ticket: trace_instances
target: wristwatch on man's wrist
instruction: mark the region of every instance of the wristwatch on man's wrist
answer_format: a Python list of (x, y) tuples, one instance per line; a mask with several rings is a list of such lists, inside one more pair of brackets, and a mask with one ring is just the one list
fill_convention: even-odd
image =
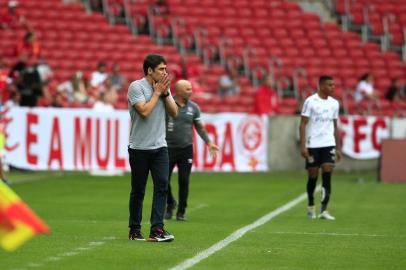
[(168, 90), (165, 95), (165, 93), (161, 95), (163, 96), (162, 97), (166, 98), (167, 97), (171, 94), (170, 93)]

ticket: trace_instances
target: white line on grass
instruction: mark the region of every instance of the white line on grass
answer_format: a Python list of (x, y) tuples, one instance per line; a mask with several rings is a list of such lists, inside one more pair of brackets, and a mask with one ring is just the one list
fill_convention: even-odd
[(330, 232), (332, 233), (326, 232), (269, 232), (272, 234), (285, 234), (304, 235), (317, 235), (336, 236), (345, 236), (368, 237), (404, 237), (406, 236), (392, 235), (387, 235), (373, 234), (369, 234), (349, 233), (344, 233)]
[(308, 194), (304, 193), (299, 196), (291, 201), (260, 218), (254, 222), (246, 226), (239, 229), (230, 235), (226, 238), (218, 242), (207, 249), (199, 253), (195, 256), (191, 258), (186, 260), (179, 264), (169, 269), (170, 270), (182, 270), (187, 269), (193, 266), (217, 252), (219, 251), (231, 243), (239, 239), (245, 234), (250, 231), (268, 222), (272, 219), (284, 212), (289, 210), (306, 199)]
[(200, 204), (196, 205), (197, 206), (191, 208), (187, 211), (188, 213), (192, 212), (205, 208), (209, 206), (208, 204)]
[(48, 180), (52, 178), (60, 178), (67, 175), (66, 173), (53, 173), (36, 175), (33, 173), (27, 172), (25, 176), (27, 176), (27, 178), (17, 179), (18, 180), (13, 180), (13, 176), (11, 176), (11, 186), (16, 185), (33, 182), (39, 181)]
[(44, 259), (34, 263), (33, 262), (27, 263), (26, 267), (20, 268), (14, 268), (10, 270), (25, 270), (28, 268), (39, 268), (50, 262), (54, 262), (59, 261), (65, 257), (70, 257), (74, 256), (81, 255), (83, 252), (88, 251), (105, 244), (106, 242), (107, 241), (114, 240), (117, 238), (112, 236), (110, 237), (105, 237), (100, 241), (90, 241), (87, 245), (80, 247), (78, 247), (73, 250), (66, 252), (60, 254), (55, 256), (49, 256), (44, 258)]

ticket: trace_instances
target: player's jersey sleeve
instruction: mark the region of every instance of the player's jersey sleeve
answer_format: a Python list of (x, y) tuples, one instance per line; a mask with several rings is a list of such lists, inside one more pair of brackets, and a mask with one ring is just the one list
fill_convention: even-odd
[(193, 109), (194, 107), (193, 118), (193, 122), (200, 121), (201, 121), (201, 114), (200, 107), (196, 104), (194, 104)]
[(307, 98), (304, 103), (303, 106), (302, 110), (301, 115), (306, 117), (310, 117), (311, 113), (311, 99), (309, 98)]
[(128, 99), (131, 105), (133, 105), (137, 103), (144, 102), (146, 101), (146, 97), (145, 96), (142, 88), (141, 85), (136, 82), (134, 82), (130, 84), (128, 91)]
[(335, 108), (333, 116), (333, 119), (338, 119), (339, 115), (339, 102), (337, 101), (335, 101)]

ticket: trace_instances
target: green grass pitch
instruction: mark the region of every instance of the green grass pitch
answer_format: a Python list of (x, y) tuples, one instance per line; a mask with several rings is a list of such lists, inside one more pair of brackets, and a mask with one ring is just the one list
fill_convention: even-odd
[[(127, 240), (128, 201), (130, 186), (129, 175), (117, 177), (97, 177), (82, 173), (8, 173), (12, 187), (51, 228), (51, 234), (38, 236), (11, 254), (0, 249), (0, 270), (56, 269), (60, 270), (107, 269), (121, 270), (170, 269), (225, 238), (237, 230), (254, 222), (261, 217), (294, 199), (305, 191), (305, 172), (271, 172), (250, 174), (224, 173), (192, 173), (189, 203), (187, 213), (188, 221), (180, 222), (173, 220), (166, 221), (166, 229), (175, 235), (175, 241), (170, 243), (155, 243), (131, 241)], [(337, 221), (308, 220), (306, 216), (306, 200), (264, 224), (248, 232), (243, 236), (207, 258), (194, 265), (189, 269), (278, 269), (285, 270), (308, 269), (338, 270), (357, 269), (373, 270), (406, 269), (406, 184), (384, 184), (376, 181), (376, 172), (368, 171), (355, 173), (336, 172), (333, 176), (333, 181), (330, 211), (336, 217)], [(151, 204), (152, 183), (149, 179), (144, 206), (142, 233), (148, 235)], [(174, 190), (178, 191), (175, 173)]]

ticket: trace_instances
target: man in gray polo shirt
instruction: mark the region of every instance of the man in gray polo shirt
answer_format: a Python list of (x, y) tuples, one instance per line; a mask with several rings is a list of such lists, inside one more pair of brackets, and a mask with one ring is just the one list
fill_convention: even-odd
[[(200, 107), (194, 102), (189, 100), (192, 94), (192, 86), (190, 82), (186, 80), (179, 80), (175, 86), (176, 95), (175, 100), (179, 107), (178, 112), (178, 116), (175, 118), (167, 114), (166, 139), (168, 144), (169, 158), (169, 182), (174, 166), (177, 165), (178, 169), (179, 203), (176, 216), (177, 220), (182, 221), (186, 221), (185, 212), (187, 205), (187, 201), (189, 189), (189, 180), (193, 161), (192, 129), (194, 125), (197, 132), (207, 145), (211, 155), (216, 155), (219, 149), (209, 138), (200, 116)], [(171, 187), (169, 183), (167, 201), (167, 210), (165, 216), (166, 219), (172, 219), (173, 211), (177, 204), (171, 191)]]
[(174, 118), (177, 114), (177, 106), (169, 90), (170, 83), (170, 79), (166, 69), (166, 60), (161, 56), (152, 54), (145, 57), (143, 65), (144, 78), (131, 83), (128, 90), (128, 106), (131, 119), (131, 126), (128, 149), (129, 153), (129, 159), (131, 170), (131, 190), (129, 204), (129, 226), (130, 230), (129, 235), (129, 240), (145, 240), (141, 232), (142, 209), (147, 179), (150, 171), (152, 176), (154, 186), (153, 191), (153, 198), (150, 222), (151, 226), (148, 241), (157, 242), (172, 241), (175, 237), (164, 229), (164, 225), (163, 220), (165, 211), (168, 181), (169, 171), (169, 165), (167, 145), (165, 138), (165, 116), (166, 112)]

